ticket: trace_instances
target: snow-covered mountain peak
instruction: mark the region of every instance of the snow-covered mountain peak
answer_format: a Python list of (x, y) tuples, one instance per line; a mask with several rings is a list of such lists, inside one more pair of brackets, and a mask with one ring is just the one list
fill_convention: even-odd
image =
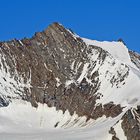
[[(60, 136), (61, 139), (76, 139), (74, 140), (83, 139), (107, 140), (116, 139), (131, 139), (138, 140), (140, 137), (139, 135), (140, 97), (139, 93), (140, 89), (140, 55), (128, 50), (126, 46), (121, 42), (113, 42), (103, 41), (103, 42), (82, 38), (70, 30), (66, 29), (60, 23), (52, 23), (47, 29), (42, 32), (36, 33), (31, 39), (25, 38), (21, 40), (14, 40), (0, 43), (0, 106), (0, 120), (2, 120), (0, 126), (0, 138), (11, 139), (15, 132), (11, 130), (18, 128), (18, 138), (19, 140), (24, 138), (19, 136), (21, 133), (23, 134), (28, 133), (27, 139), (41, 139), (43, 134), (44, 139), (55, 140)], [(7, 136), (3, 135), (6, 131), (13, 134)], [(23, 132), (27, 128), (30, 132)], [(132, 133), (134, 128), (137, 133)], [(61, 128), (63, 129), (53, 130), (56, 128)], [(69, 128), (71, 129), (64, 130), (63, 128)], [(10, 116), (6, 117), (8, 113)], [(77, 129), (74, 128), (76, 125)], [(23, 123), (26, 120), (24, 124)]]

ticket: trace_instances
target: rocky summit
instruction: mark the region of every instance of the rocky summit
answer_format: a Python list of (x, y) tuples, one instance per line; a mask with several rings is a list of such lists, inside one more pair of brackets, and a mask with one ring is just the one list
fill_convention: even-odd
[(58, 23), (53, 23), (45, 30), (41, 32), (37, 32), (32, 38), (25, 38), (21, 40), (13, 40), (4, 42), (0, 42), (0, 138), (8, 140), (15, 139), (28, 140), (41, 139), (54, 140), (58, 139), (65, 140), (67, 139), (72, 140), (140, 140), (140, 54), (128, 50), (125, 43), (121, 40), (109, 42), (107, 41), (99, 41), (83, 38), (79, 36), (71, 30), (67, 29)]

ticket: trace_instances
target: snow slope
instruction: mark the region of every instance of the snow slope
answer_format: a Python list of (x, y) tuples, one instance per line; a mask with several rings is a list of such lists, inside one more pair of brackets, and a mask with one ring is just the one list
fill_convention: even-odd
[[(57, 140), (55, 139), (67, 140), (65, 139), (71, 140), (75, 139), (76, 140), (106, 140), (111, 139), (112, 135), (108, 132), (111, 126), (115, 124), (123, 115), (125, 111), (117, 117), (113, 119), (111, 118), (107, 118), (104, 116), (96, 120), (89, 120), (87, 123), (85, 117), (79, 117), (75, 114), (71, 117), (67, 110), (63, 115), (62, 111), (56, 111), (54, 107), (50, 108), (45, 105), (39, 104), (39, 106), (37, 109), (32, 107), (30, 103), (20, 100), (14, 100), (8, 107), (0, 108), (0, 139), (3, 140)], [(115, 128), (119, 131), (120, 127), (118, 124)], [(58, 127), (54, 127), (59, 121)]]
[(99, 47), (103, 49), (104, 50), (105, 50), (111, 54), (115, 59), (119, 60), (124, 63), (136, 68), (136, 66), (132, 63), (129, 55), (128, 48), (121, 42), (111, 41), (113, 42), (105, 41), (100, 41), (92, 40), (84, 38), (82, 38), (84, 42), (88, 45), (91, 45)]
[[(101, 41), (92, 40), (84, 38), (82, 38), (83, 40), (87, 45), (87, 46), (91, 45), (99, 47), (108, 52), (109, 52), (116, 62), (116, 67), (115, 69), (112, 69), (114, 67), (109, 67), (111, 66), (107, 64), (111, 62), (111, 60), (105, 60), (107, 61), (103, 64), (107, 67), (100, 67), (99, 72), (100, 74), (104, 76), (105, 74), (106, 69), (110, 70), (108, 71), (114, 73), (116, 69), (120, 70), (122, 69), (121, 73), (125, 72), (122, 64), (128, 66), (129, 70), (129, 74), (126, 80), (125, 79), (125, 83), (121, 88), (115, 87), (111, 87), (109, 83), (107, 86), (107, 77), (105, 78), (101, 76), (100, 75), (101, 82), (102, 80), (101, 85), (102, 86), (99, 91), (99, 92), (103, 94), (103, 96), (98, 102), (98, 103), (102, 103), (104, 104), (109, 102), (112, 101), (117, 104), (121, 104), (123, 106), (132, 106), (140, 104), (140, 97), (139, 93), (140, 89), (140, 72), (138, 68), (132, 63), (130, 57), (127, 47), (121, 42), (117, 42), (113, 41), (114, 42), (105, 41), (99, 42)], [(92, 56), (90, 56), (92, 60), (95, 59), (95, 55), (94, 53), (92, 58)], [(96, 68), (97, 66), (94, 68), (94, 72)]]

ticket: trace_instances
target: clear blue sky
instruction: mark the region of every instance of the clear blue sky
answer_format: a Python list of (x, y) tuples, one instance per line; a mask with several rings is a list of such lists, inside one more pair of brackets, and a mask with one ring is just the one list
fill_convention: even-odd
[(98, 40), (116, 40), (121, 37), (126, 43), (129, 49), (134, 50), (140, 52), (140, 0), (0, 0), (0, 40), (7, 40), (15, 38), (19, 39), (25, 37), (31, 37), (35, 32), (40, 31), (44, 29), (51, 23), (55, 21), (62, 23), (65, 27), (73, 29), (78, 35), (85, 37)]

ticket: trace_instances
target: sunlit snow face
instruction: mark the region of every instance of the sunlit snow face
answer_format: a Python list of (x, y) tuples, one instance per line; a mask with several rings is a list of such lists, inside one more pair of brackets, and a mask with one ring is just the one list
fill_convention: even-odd
[[(0, 137), (7, 140), (19, 140), (17, 139), (24, 140), (36, 140), (36, 139), (40, 140), (44, 139), (55, 140), (59, 137), (62, 140), (68, 139), (72, 140), (73, 139), (77, 139), (84, 140), (88, 138), (90, 140), (94, 138), (98, 140), (102, 140), (107, 139), (112, 137), (112, 135), (109, 135), (109, 127), (119, 120), (124, 113), (123, 113), (119, 116), (113, 119), (113, 118), (106, 119), (106, 117), (104, 116), (96, 120), (91, 120), (87, 122), (85, 117), (78, 117), (75, 113), (72, 117), (67, 110), (63, 115), (62, 111), (56, 111), (55, 107), (50, 108), (45, 105), (39, 104), (38, 108), (33, 108), (30, 103), (20, 100), (14, 100), (8, 107), (4, 108), (0, 108)], [(120, 137), (119, 132), (121, 128), (118, 124), (115, 128), (115, 130), (119, 130), (119, 131), (116, 131)], [(121, 137), (125, 137), (122, 131), (121, 133)], [(102, 135), (100, 135), (100, 132), (102, 132)]]

